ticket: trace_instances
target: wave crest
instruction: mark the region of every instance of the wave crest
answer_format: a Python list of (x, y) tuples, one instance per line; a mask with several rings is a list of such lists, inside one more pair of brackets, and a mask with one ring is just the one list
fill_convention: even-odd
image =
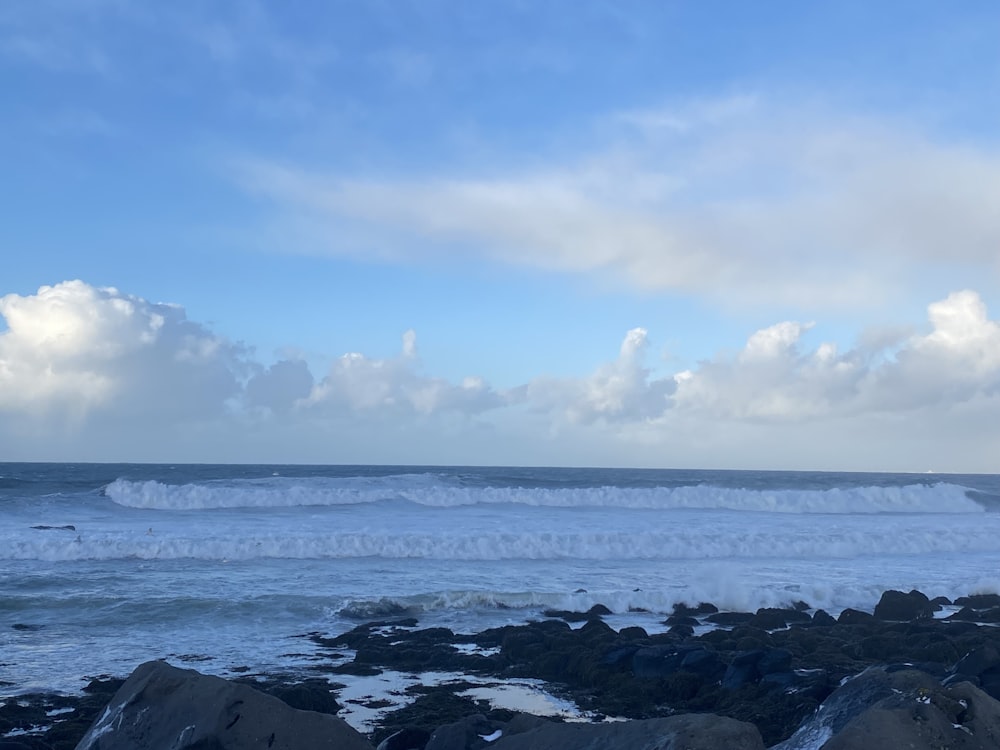
[(388, 477), (318, 478), (276, 478), (220, 481), (175, 485), (152, 481), (138, 482), (120, 478), (106, 487), (103, 494), (119, 505), (135, 508), (178, 511), (235, 508), (276, 508), (348, 505), (401, 500), (428, 507), (442, 508), (484, 504), (513, 504), (544, 507), (600, 507), (630, 509), (714, 509), (757, 512), (849, 514), (868, 513), (963, 513), (984, 512), (986, 508), (969, 497), (967, 488), (947, 483), (824, 489), (820, 490), (752, 490), (701, 485), (653, 488), (591, 487), (559, 488), (469, 487), (428, 475), (397, 475)]

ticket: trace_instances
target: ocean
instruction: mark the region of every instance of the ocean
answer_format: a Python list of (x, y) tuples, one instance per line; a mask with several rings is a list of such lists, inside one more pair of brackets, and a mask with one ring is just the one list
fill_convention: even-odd
[(95, 675), (125, 676), (141, 662), (158, 657), (224, 676), (247, 672), (294, 673), (308, 671), (316, 655), (308, 633), (337, 634), (370, 619), (417, 616), (422, 626), (444, 626), (463, 633), (538, 618), (546, 608), (584, 610), (599, 603), (612, 609), (611, 626), (637, 624), (655, 632), (675, 603), (709, 601), (724, 609), (747, 610), (802, 601), (835, 615), (846, 607), (872, 610), (882, 590), (918, 588), (934, 598), (1000, 590), (1000, 476), (598, 469), (344, 466), (37, 464), (0, 464), (0, 697), (35, 691), (76, 693)]

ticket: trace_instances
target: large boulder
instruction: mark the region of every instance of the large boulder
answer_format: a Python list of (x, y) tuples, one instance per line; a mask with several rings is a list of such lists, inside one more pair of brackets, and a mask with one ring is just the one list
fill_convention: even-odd
[[(595, 724), (591, 723), (564, 723), (532, 720), (522, 732), (515, 717), (497, 739), (488, 742), (490, 750), (579, 750), (583, 748), (599, 748), (603, 750), (665, 750), (669, 748), (683, 748), (687, 750), (765, 750), (759, 730), (752, 724), (711, 714), (681, 714), (664, 718)], [(484, 747), (487, 741), (481, 737)]]
[(884, 592), (874, 610), (874, 617), (881, 620), (898, 621), (908, 621), (931, 618), (940, 607), (931, 603), (927, 596), (916, 590), (912, 590), (908, 593), (895, 590), (889, 590)]
[(174, 667), (161, 660), (141, 664), (125, 682), (77, 746), (77, 750), (255, 750), (371, 750), (371, 746), (363, 736), (340, 719), (332, 715), (294, 709), (279, 699), (262, 693), (248, 686)]
[(822, 746), (822, 750), (866, 750), (870, 748), (910, 748), (914, 750), (996, 750), (1000, 745), (1000, 703), (966, 681), (950, 687), (933, 686), (899, 691), (883, 699), (848, 723), (845, 728)]

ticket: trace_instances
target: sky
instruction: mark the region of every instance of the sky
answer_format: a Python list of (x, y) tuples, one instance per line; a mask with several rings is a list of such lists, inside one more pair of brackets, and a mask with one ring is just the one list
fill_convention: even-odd
[(162, 4), (145, 0), (6, 0), (0, 11), (0, 460), (531, 465), (1000, 473), (1000, 22), (1000, 5), (991, 0), (947, 4), (925, 0), (832, 3), (704, 1), (214, 0)]

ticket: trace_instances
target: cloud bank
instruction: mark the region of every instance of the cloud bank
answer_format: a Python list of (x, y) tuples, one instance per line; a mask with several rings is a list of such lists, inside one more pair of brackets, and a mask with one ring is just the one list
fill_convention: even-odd
[[(424, 438), (473, 436), (487, 428), (521, 444), (518, 455), (564, 456), (563, 463), (573, 463), (573, 447), (604, 440), (611, 455), (661, 456), (662, 466), (679, 456), (711, 466), (711, 449), (738, 435), (764, 441), (781, 434), (782, 440), (855, 425), (858, 444), (865, 444), (863, 425), (880, 425), (882, 439), (909, 439), (915, 428), (957, 432), (985, 446), (995, 443), (992, 427), (1000, 413), (1000, 327), (976, 292), (963, 289), (929, 305), (927, 324), (918, 332), (862, 336), (858, 345), (842, 352), (830, 341), (807, 346), (811, 322), (784, 321), (752, 333), (740, 351), (720, 354), (684, 371), (660, 373), (648, 365), (648, 332), (640, 327), (626, 332), (616, 357), (579, 377), (555, 378), (542, 374), (512, 389), (497, 389), (475, 374), (455, 382), (425, 373), (413, 331), (404, 332), (399, 355), (379, 360), (357, 352), (342, 355), (318, 378), (302, 360), (282, 360), (267, 366), (255, 360), (249, 346), (229, 341), (186, 317), (184, 308), (70, 280), (24, 296), (12, 294), (0, 298), (0, 314), (8, 327), (0, 333), (0, 436), (9, 456), (23, 438), (69, 436), (83, 445), (91, 432), (113, 424), (117, 431), (104, 460), (130, 459), (129, 446), (142, 431), (157, 430), (196, 437), (206, 423), (238, 448), (251, 438), (259, 450), (321, 430), (348, 440), (354, 429), (384, 441), (386, 450), (397, 456), (396, 436), (415, 427)], [(211, 443), (194, 446), (212, 461)]]

